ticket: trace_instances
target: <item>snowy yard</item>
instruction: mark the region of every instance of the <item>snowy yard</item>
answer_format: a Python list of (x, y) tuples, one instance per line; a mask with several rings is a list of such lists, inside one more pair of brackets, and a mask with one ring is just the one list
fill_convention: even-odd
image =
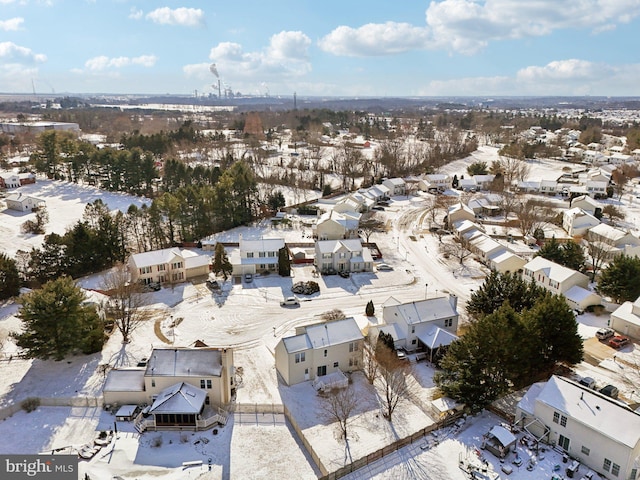
[[(293, 334), (296, 326), (318, 321), (321, 313), (337, 308), (356, 319), (362, 328), (368, 320), (364, 315), (365, 304), (371, 299), (379, 316), (382, 303), (392, 295), (402, 302), (455, 293), (462, 308), (472, 291), (482, 283), (486, 268), (468, 257), (463, 268), (456, 259), (439, 256), (439, 239), (427, 233), (421, 213), (426, 203), (424, 197), (397, 197), (383, 213), (392, 230), (372, 235), (392, 271), (314, 278), (310, 266), (294, 266), (293, 277), (257, 276), (251, 284), (224, 283), (222, 294), (213, 294), (203, 285), (182, 284), (147, 294), (153, 318), (134, 332), (132, 342), (123, 347), (116, 332), (100, 354), (71, 357), (62, 362), (14, 359), (15, 347), (7, 341), (0, 364), (0, 408), (33, 396), (50, 399), (99, 398), (104, 378), (101, 365), (128, 366), (148, 356), (154, 346), (191, 346), (197, 339), (213, 347), (234, 347), (234, 364), (242, 369), (235, 402), (247, 408), (253, 405), (276, 411), (285, 404), (312, 449), (330, 471), (433, 424), (421, 405), (433, 396), (432, 370), (424, 361), (417, 365), (415, 397), (398, 405), (391, 424), (383, 418), (375, 394), (361, 374), (353, 374), (353, 385), (362, 400), (358, 413), (353, 417), (347, 445), (321, 411), (322, 399), (308, 383), (287, 387), (278, 382), (273, 352), (281, 337)], [(139, 437), (130, 424), (118, 422), (118, 437), (89, 461), (82, 461), (80, 474), (89, 473), (92, 479), (135, 478), (139, 480), (201, 478), (317, 478), (319, 471), (281, 413), (247, 413), (243, 409), (214, 435), (211, 429), (203, 432), (148, 432)], [(347, 477), (351, 479), (468, 479), (459, 466), (459, 460), (480, 462), (473, 448), (480, 444), (482, 435), (500, 420), (491, 414), (469, 418), (457, 433), (452, 430), (421, 440)], [(0, 453), (37, 453), (70, 446), (76, 449), (94, 439), (98, 431), (113, 429), (114, 415), (95, 407), (42, 406), (32, 413), (20, 411), (0, 422)], [(39, 180), (21, 191), (47, 200), (50, 230), (59, 233), (82, 216), (85, 204), (99, 198), (113, 209), (125, 210), (131, 203), (141, 204), (143, 200), (66, 183)], [(632, 346), (605, 357), (595, 365), (584, 362), (575, 369), (579, 375), (594, 377), (599, 384), (612, 383), (618, 386), (622, 397), (638, 402), (640, 352)], [(39, 245), (43, 238), (19, 234), (19, 226), (29, 217), (2, 211), (0, 215), (0, 249), (10, 254)], [(268, 221), (216, 235), (217, 241), (237, 242), (239, 238), (283, 237), (288, 241), (301, 241), (301, 231), (295, 228), (274, 228)], [(295, 310), (279, 307), (279, 301), (290, 294), (292, 282), (313, 279), (320, 283), (320, 293), (305, 299)], [(554, 452), (548, 452), (532, 471), (515, 467), (509, 479), (550, 479), (555, 465), (562, 463)], [(457, 161), (443, 169), (452, 173), (465, 173), (466, 165), (479, 160), (490, 163), (497, 155), (495, 150), (485, 146), (468, 159)], [(596, 330), (607, 324), (608, 315), (579, 315), (579, 333), (590, 342)], [(19, 329), (16, 304), (0, 305), (0, 327), (8, 332)], [(543, 161), (532, 164), (532, 177), (546, 179), (558, 174), (558, 162)], [(497, 459), (484, 452), (489, 464), (486, 478), (506, 478)], [(101, 274), (80, 280), (85, 289), (101, 288)], [(637, 204), (625, 206), (629, 222), (640, 217)], [(518, 443), (519, 453), (527, 462), (531, 453)], [(183, 468), (183, 461), (203, 461), (202, 465)], [(171, 319), (182, 319), (171, 329)]]

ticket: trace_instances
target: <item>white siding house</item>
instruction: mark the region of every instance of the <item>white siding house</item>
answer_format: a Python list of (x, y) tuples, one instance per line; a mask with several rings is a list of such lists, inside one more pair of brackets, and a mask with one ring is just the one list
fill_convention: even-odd
[(15, 193), (8, 195), (5, 199), (8, 209), (14, 210), (22, 212), (31, 212), (34, 208), (45, 207), (45, 201), (31, 196), (25, 195), (21, 193)]
[(579, 458), (582, 464), (608, 478), (617, 478), (623, 480), (636, 480), (640, 471), (640, 415), (614, 400), (568, 379), (553, 375), (546, 383), (534, 384), (518, 404), (516, 411), (516, 423), (540, 440), (552, 445), (556, 445), (574, 458)]
[(131, 281), (147, 284), (154, 282), (162, 283), (169, 282), (183, 282), (209, 273), (210, 256), (200, 255), (195, 252), (175, 247), (167, 249), (153, 251), (135, 254), (130, 256), (128, 263)]
[(636, 338), (640, 338), (640, 297), (633, 302), (628, 301), (624, 303), (611, 313), (611, 327), (615, 330), (626, 335)]
[(251, 240), (240, 238), (239, 245), (239, 252), (234, 252), (230, 258), (233, 268), (232, 275), (256, 274), (267, 271), (274, 272), (278, 270), (278, 251), (285, 246), (284, 238), (263, 238)]
[(315, 260), (317, 269), (323, 274), (341, 272), (369, 272), (373, 271), (373, 259), (369, 248), (363, 246), (360, 239), (348, 239), (344, 240), (331, 240), (317, 241), (315, 245)]

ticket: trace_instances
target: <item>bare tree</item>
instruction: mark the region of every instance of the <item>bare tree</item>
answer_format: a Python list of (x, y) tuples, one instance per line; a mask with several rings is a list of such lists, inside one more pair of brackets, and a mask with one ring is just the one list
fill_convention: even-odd
[(622, 221), (625, 219), (625, 215), (623, 211), (619, 208), (614, 205), (610, 204), (606, 204), (602, 210), (602, 214), (608, 218), (610, 222), (615, 225), (617, 221)]
[(113, 316), (115, 326), (120, 332), (122, 336), (122, 343), (128, 343), (134, 330), (150, 318), (150, 313), (143, 308), (147, 303), (142, 284), (129, 282), (129, 276), (127, 268), (124, 264), (118, 264), (103, 278), (103, 289), (110, 295), (108, 314)]
[(376, 382), (378, 388), (381, 393), (381, 400), (384, 411), (383, 415), (387, 420), (391, 421), (393, 413), (401, 400), (409, 397), (412, 376), (410, 363), (398, 358), (396, 352), (381, 344), (376, 347), (376, 356), (379, 366), (379, 372)]
[(621, 199), (631, 179), (640, 176), (640, 173), (638, 169), (635, 165), (625, 164), (618, 167), (613, 171), (611, 175), (611, 179), (613, 182), (613, 189), (619, 200)]
[(347, 317), (346, 316), (342, 310), (338, 309), (332, 309), (334, 310), (327, 311), (321, 314), (320, 317), (323, 321), (327, 322), (332, 321), (345, 319)]
[(531, 235), (537, 230), (542, 228), (546, 225), (551, 222), (555, 215), (555, 210), (552, 204), (548, 202), (534, 198), (529, 198), (515, 206), (515, 214), (517, 215), (519, 228), (523, 236)]
[(359, 231), (365, 238), (366, 243), (369, 243), (370, 238), (373, 233), (385, 232), (386, 228), (385, 223), (381, 220), (375, 215), (368, 215), (362, 219), (359, 223)]
[(369, 384), (373, 384), (378, 374), (378, 362), (376, 359), (376, 351), (377, 337), (370, 334), (366, 336), (363, 345), (363, 372), (369, 383)]
[(497, 166), (491, 166), (503, 174), (505, 189), (511, 189), (512, 185), (514, 181), (524, 181), (530, 173), (530, 166), (523, 160), (513, 157), (505, 156), (501, 156)]
[(591, 279), (594, 282), (597, 275), (606, 262), (607, 262), (611, 259), (614, 249), (613, 245), (609, 242), (594, 239), (587, 241), (586, 247), (587, 255), (592, 268)]
[(359, 404), (359, 398), (355, 389), (350, 385), (344, 388), (335, 388), (330, 390), (323, 399), (320, 406), (322, 412), (327, 419), (338, 422), (342, 438), (347, 439), (349, 421)]
[(472, 253), (469, 248), (470, 246), (468, 241), (464, 238), (453, 238), (446, 242), (442, 242), (440, 245), (440, 249), (442, 253), (446, 256), (451, 256), (459, 260), (460, 265), (464, 265), (464, 260), (468, 257), (472, 255)]

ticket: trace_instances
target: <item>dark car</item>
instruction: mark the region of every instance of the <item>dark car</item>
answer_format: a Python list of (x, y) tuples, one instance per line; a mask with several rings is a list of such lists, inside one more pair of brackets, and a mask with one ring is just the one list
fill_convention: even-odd
[(619, 335), (615, 336), (609, 340), (609, 346), (616, 349), (619, 349), (625, 346), (630, 342), (629, 338)]
[(618, 392), (619, 394), (618, 388), (613, 385), (606, 385), (606, 386), (600, 389), (599, 392), (611, 398), (616, 399), (618, 398)]
[(350, 274), (350, 273), (346, 271), (343, 271), (339, 272), (339, 275), (343, 278), (349, 278)]

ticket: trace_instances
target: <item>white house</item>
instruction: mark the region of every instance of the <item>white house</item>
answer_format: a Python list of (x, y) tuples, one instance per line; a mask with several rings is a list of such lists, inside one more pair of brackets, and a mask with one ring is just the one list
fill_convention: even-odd
[[(382, 306), (382, 315), (385, 326), (395, 325), (394, 330), (398, 338), (394, 338), (398, 345), (408, 351), (414, 351), (418, 349), (426, 349), (434, 353), (441, 347), (445, 347), (456, 339), (455, 335), (457, 331), (459, 315), (457, 311), (457, 298), (454, 294), (447, 297), (439, 297), (405, 303), (401, 303), (393, 298), (388, 299)], [(448, 333), (443, 335), (440, 330)], [(433, 343), (437, 339), (440, 343)]]
[(447, 215), (448, 223), (449, 225), (453, 225), (456, 222), (464, 220), (475, 221), (475, 214), (473, 210), (466, 205), (461, 202), (456, 204), (449, 207)]
[(20, 193), (13, 193), (4, 198), (8, 209), (24, 212), (29, 212), (36, 208), (44, 207), (46, 204), (44, 200), (40, 199)]
[(346, 212), (342, 213), (331, 210), (320, 217), (313, 229), (315, 238), (316, 237), (320, 240), (333, 240), (351, 238), (358, 238), (358, 230), (361, 214), (353, 212)]
[(574, 207), (563, 212), (562, 221), (562, 226), (569, 236), (583, 236), (593, 227), (600, 224), (600, 222), (597, 218), (578, 207)]
[(129, 257), (128, 266), (132, 282), (140, 282), (144, 284), (187, 281), (195, 277), (209, 274), (210, 256), (201, 255), (189, 250), (174, 247), (166, 249), (152, 251), (135, 254)]
[(602, 204), (596, 200), (592, 198), (587, 195), (581, 195), (575, 197), (571, 199), (570, 204), (571, 208), (579, 208), (591, 215), (595, 215), (598, 210), (602, 211)]
[(363, 335), (356, 321), (352, 318), (305, 326), (296, 330), (296, 335), (283, 338), (277, 344), (275, 350), (275, 358), (276, 368), (281, 377), (287, 385), (293, 385), (305, 381), (311, 380), (338, 372), (348, 372), (362, 368)]
[(633, 302), (628, 301), (619, 306), (615, 311), (611, 313), (610, 322), (612, 328), (619, 332), (636, 338), (640, 338), (640, 297)]
[(495, 174), (484, 174), (482, 175), (474, 175), (473, 178), (475, 180), (477, 187), (478, 190), (487, 190), (492, 182), (493, 182), (495, 178)]
[(506, 250), (500, 250), (488, 256), (487, 265), (493, 270), (501, 273), (512, 272), (517, 272), (521, 270), (527, 262), (527, 260), (505, 249)]
[(18, 174), (13, 172), (0, 172), (0, 187), (5, 188), (17, 188), (21, 186), (20, 178)]
[(469, 240), (469, 244), (468, 249), (483, 263), (488, 264), (490, 256), (509, 251), (507, 248), (489, 236), (485, 234), (483, 235), (479, 235)]
[(587, 237), (589, 241), (598, 241), (615, 247), (619, 249), (624, 249), (625, 246), (640, 246), (640, 239), (629, 232), (627, 232), (604, 223), (602, 223), (590, 229)]
[(516, 423), (537, 439), (560, 448), (589, 468), (608, 478), (618, 478), (622, 480), (636, 480), (640, 471), (640, 415), (614, 400), (564, 377), (552, 376), (549, 381), (532, 385), (516, 407)]
[(463, 178), (459, 179), (458, 184), (458, 189), (459, 189), (466, 192), (474, 192), (478, 190), (478, 185), (474, 177), (469, 177), (467, 178)]
[(286, 246), (283, 238), (273, 238), (245, 239), (241, 237), (239, 241), (239, 250), (231, 254), (230, 259), (233, 269), (232, 274), (235, 276), (247, 274), (255, 274), (263, 272), (276, 272), (278, 269), (278, 251)]
[(452, 188), (452, 178), (447, 174), (426, 174), (421, 181), (418, 182), (418, 188), (424, 191), (435, 190), (440, 191), (444, 191)]
[(540, 193), (545, 194), (551, 195), (555, 195), (557, 193), (558, 183), (556, 180), (541, 180), (540, 185)]
[(401, 178), (393, 178), (387, 179), (381, 183), (386, 186), (389, 190), (389, 196), (397, 196), (406, 195), (406, 182)]
[(587, 306), (600, 304), (601, 300), (600, 296), (592, 292), (588, 289), (589, 279), (586, 275), (541, 257), (536, 257), (524, 265), (522, 274), (525, 279), (531, 279), (538, 285), (544, 288), (554, 294), (563, 294), (570, 307), (584, 310)]
[(342, 240), (332, 240), (316, 241), (315, 248), (315, 260), (317, 269), (323, 274), (341, 272), (369, 272), (373, 271), (373, 259), (369, 248), (363, 246), (360, 239), (346, 239)]

